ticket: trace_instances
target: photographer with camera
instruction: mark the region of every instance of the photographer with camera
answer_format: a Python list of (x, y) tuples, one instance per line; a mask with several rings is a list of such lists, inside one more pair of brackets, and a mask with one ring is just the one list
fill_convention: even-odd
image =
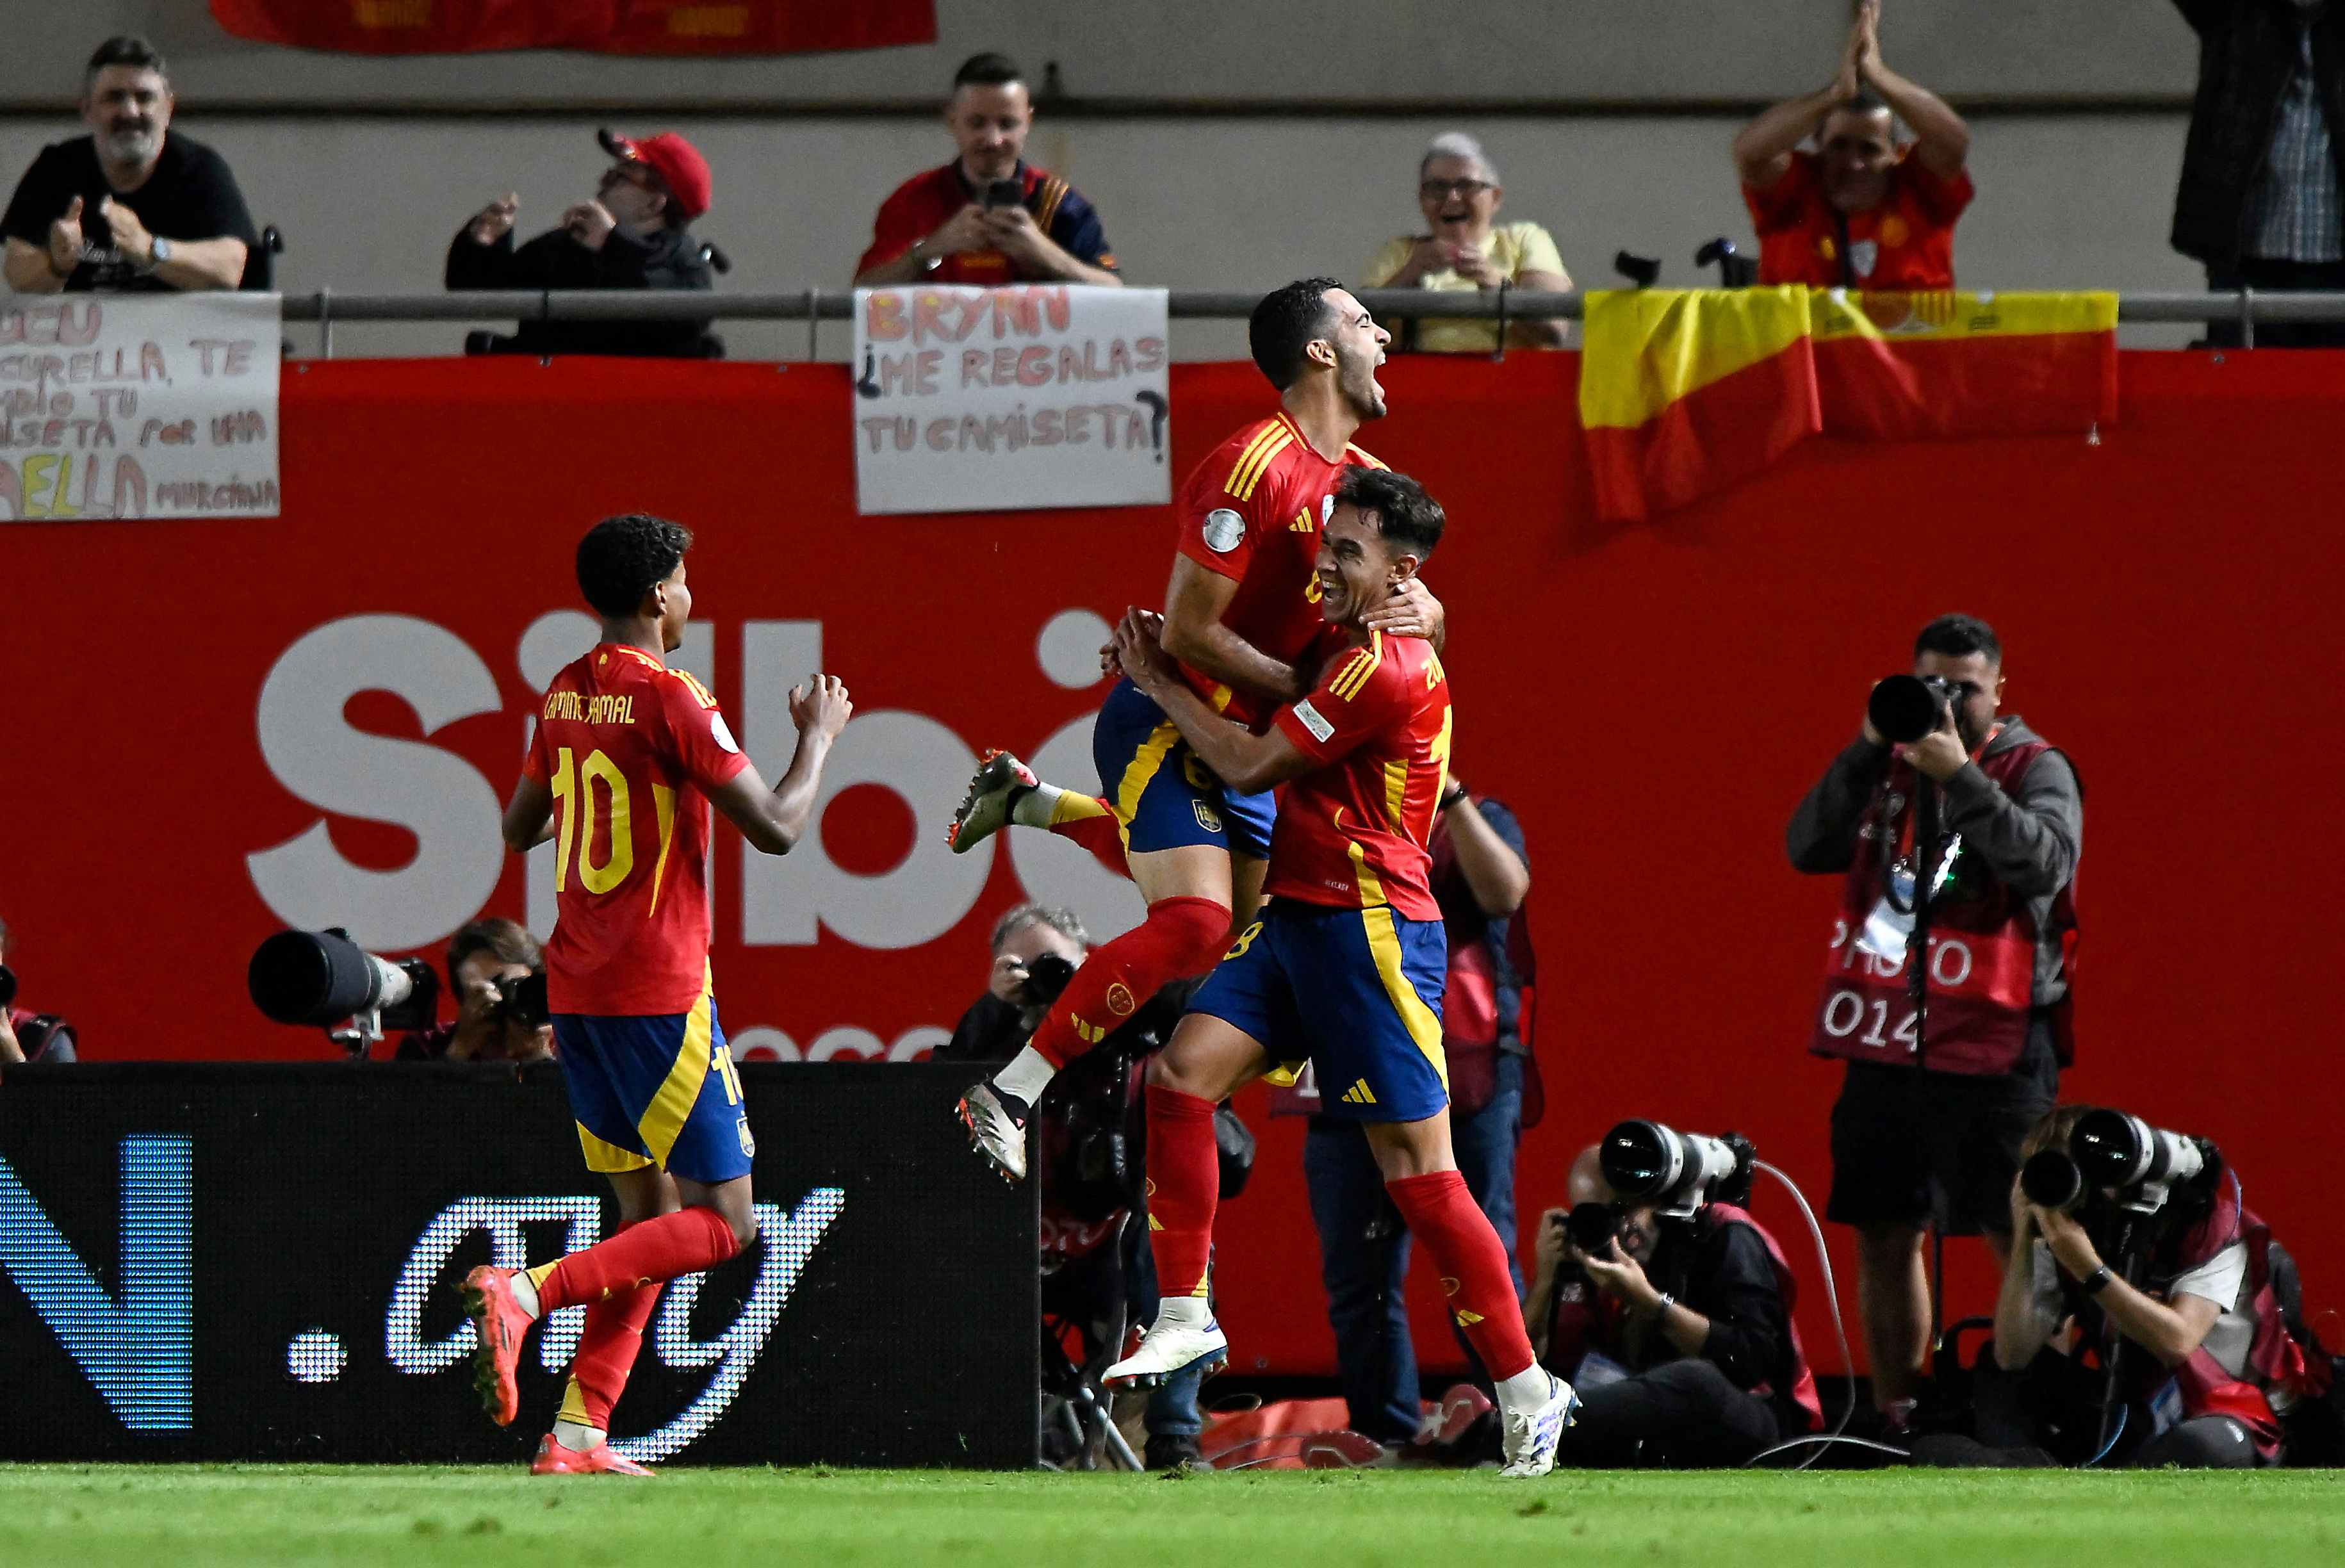
[(37, 1014), (15, 1005), (20, 983), (5, 962), (13, 943), (5, 921), (0, 921), (0, 1066), (31, 1063), (70, 1063), (77, 1060), (77, 1037), (72, 1025), (55, 1014)]
[[(1169, 1038), (1193, 983), (1178, 983), (1142, 1005), (1131, 1019), (1056, 1075), (1035, 1106), (1033, 1166), (1040, 1180), (1042, 1305), (1045, 1319), (1075, 1327), (1087, 1360), (1101, 1359), (1118, 1324), (1150, 1321), (1159, 1304), (1144, 1196), (1145, 1117), (1141, 1110), (1142, 1066)], [(974, 1064), (1006, 1063), (1020, 1050), (1089, 952), (1088, 936), (1071, 911), (1029, 902), (1009, 910), (995, 924), (988, 991), (961, 1017), (950, 1043), (934, 1052), (934, 1060)], [(1198, 1391), (1204, 1374), (1201, 1366), (1170, 1379), (1151, 1391), (1143, 1419), (1147, 1435), (1142, 1460), (1151, 1470), (1201, 1462)], [(1044, 1433), (1054, 1458), (1062, 1463), (1078, 1456), (1053, 1423)]]
[(489, 917), (468, 923), (452, 936), (445, 957), (449, 985), (460, 1006), (456, 1019), (401, 1035), (395, 1054), (398, 1060), (543, 1061), (554, 1057), (552, 1025), (544, 1005), (542, 979), (538, 982), (533, 1006), (522, 992), (523, 984), (543, 973), (543, 956), (538, 941), (521, 924), (504, 917)]
[(1927, 1438), (1915, 1450), (1920, 1462), (2009, 1465), (2110, 1462), (2145, 1467), (2242, 1468), (2282, 1462), (2282, 1417), (2303, 1397), (2321, 1390), (2289, 1321), (2298, 1297), (2293, 1262), (2243, 1200), (2242, 1186), (2212, 1144), (2155, 1128), (2125, 1113), (2072, 1105), (2048, 1113), (2027, 1135), (2025, 1165), (2008, 1195), (2013, 1239), (1995, 1314), (1993, 1352), (1973, 1374), (1978, 1440)]
[[(1932, 1308), (1922, 1237), (1984, 1234), (1997, 1266), (2009, 1252), (2007, 1196), (2027, 1129), (2054, 1105), (2059, 1070), (2072, 1060), (2070, 977), (2076, 931), (2073, 890), (2084, 822), (2080, 784), (2068, 759), (1999, 707), (2006, 683), (1995, 630), (1968, 615), (1933, 619), (1915, 638), (1913, 674), (1876, 683), (1860, 737), (1842, 751), (1797, 809), (1787, 830), (1787, 854), (1798, 871), (1842, 876), (1843, 891), (1811, 1051), (1848, 1062), (1832, 1121), (1832, 1182), (1827, 1217), (1858, 1230), (1858, 1299), (1876, 1404), (1893, 1432), (1910, 1421), (1930, 1346)], [(1907, 948), (1919, 921), (1927, 921), (1926, 1008), (1917, 1008)]]
[(1581, 1390), (1583, 1404), (1558, 1450), (1557, 1467), (1719, 1468), (1739, 1465), (1783, 1439), (1822, 1428), (1822, 1405), (1792, 1317), (1796, 1285), (1776, 1241), (1743, 1209), (1754, 1166), (1746, 1140), (1683, 1135), (1648, 1122), (1627, 1122), (1579, 1155), (1569, 1172), (1572, 1210), (1548, 1209), (1536, 1236), (1536, 1275), (1527, 1308), (1527, 1325), (1543, 1364)]

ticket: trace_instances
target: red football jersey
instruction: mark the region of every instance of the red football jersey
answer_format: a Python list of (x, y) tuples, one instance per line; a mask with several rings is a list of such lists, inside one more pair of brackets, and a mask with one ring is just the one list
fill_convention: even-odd
[(1438, 921), (1442, 914), (1431, 891), (1429, 842), (1451, 748), (1452, 714), (1447, 676), (1430, 641), (1373, 634), (1363, 646), (1336, 632), (1325, 647), (1332, 662), (1311, 696), (1275, 715), (1276, 727), (1319, 768), (1288, 784), (1277, 812), (1265, 891), (1308, 902), (1345, 908), (1386, 904), (1408, 919)]
[(690, 1012), (707, 983), (711, 919), (707, 869), (712, 819), (706, 795), (749, 766), (708, 692), (693, 677), (631, 647), (603, 643), (559, 673), (548, 688), (523, 773), (551, 788), (555, 798), (557, 924), (545, 948), (550, 1008), (556, 1013), (608, 1015), (662, 1015)]
[[(1321, 457), (1283, 412), (1243, 429), (1226, 440), (1191, 473), (1178, 505), (1180, 553), (1216, 575), (1237, 579), (1240, 585), (1222, 620), (1226, 627), (1271, 657), (1293, 662), (1327, 625), (1317, 610), (1319, 592), (1314, 572), (1318, 539), (1345, 466), (1386, 466), (1355, 445), (1333, 463)], [(1182, 670), (1194, 690), (1212, 706), (1251, 726), (1266, 718), (1273, 702), (1252, 693), (1235, 693), (1209, 676), (1184, 665)]]

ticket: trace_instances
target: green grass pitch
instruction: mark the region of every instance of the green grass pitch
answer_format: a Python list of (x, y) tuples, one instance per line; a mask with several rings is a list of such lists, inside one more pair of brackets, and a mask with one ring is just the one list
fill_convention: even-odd
[(387, 1563), (706, 1568), (821, 1564), (1241, 1568), (1429, 1568), (1497, 1563), (1905, 1565), (2211, 1568), (2345, 1563), (2345, 1472), (2300, 1471), (2242, 1474), (1946, 1472), (1639, 1474), (1564, 1473), (1529, 1483), (1460, 1472), (1262, 1472), (1162, 1477), (797, 1470), (674, 1470), (648, 1482), (613, 1478), (535, 1479), (506, 1470), (414, 1467), (0, 1465), (0, 1562), (10, 1568)]

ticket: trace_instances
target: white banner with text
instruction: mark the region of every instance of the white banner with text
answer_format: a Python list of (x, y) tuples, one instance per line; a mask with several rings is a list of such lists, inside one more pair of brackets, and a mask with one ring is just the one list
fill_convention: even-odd
[(274, 516), (280, 512), (278, 433), (281, 311), (277, 295), (203, 292), (164, 295), (0, 295), (0, 519), (26, 522), (228, 515)]
[(1170, 500), (1167, 298), (1165, 290), (1028, 284), (999, 289), (912, 285), (856, 291), (854, 432), (859, 513), (867, 514), (1167, 504)]

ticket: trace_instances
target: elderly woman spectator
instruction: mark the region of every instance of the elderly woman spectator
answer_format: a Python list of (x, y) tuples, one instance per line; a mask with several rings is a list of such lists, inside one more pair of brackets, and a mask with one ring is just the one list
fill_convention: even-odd
[[(1380, 249), (1366, 269), (1363, 285), (1369, 288), (1420, 288), (1443, 291), (1497, 290), (1503, 283), (1523, 290), (1564, 290), (1573, 287), (1552, 237), (1537, 222), (1496, 222), (1505, 194), (1497, 171), (1477, 139), (1460, 131), (1434, 137), (1421, 162), (1417, 197), (1429, 232), (1394, 238)], [(1495, 320), (1436, 319), (1405, 321), (1396, 335), (1400, 349), (1438, 352), (1492, 352), (1498, 345)], [(1508, 326), (1508, 342), (1526, 346), (1562, 346), (1568, 328), (1564, 321), (1519, 321)]]

